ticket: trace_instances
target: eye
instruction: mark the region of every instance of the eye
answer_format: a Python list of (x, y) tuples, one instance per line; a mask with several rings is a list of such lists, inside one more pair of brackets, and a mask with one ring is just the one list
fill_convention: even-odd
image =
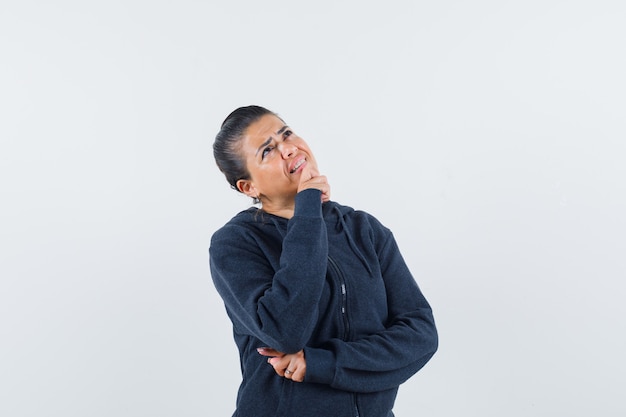
[(273, 147), (269, 146), (265, 148), (264, 148), (262, 152), (262, 159), (264, 159), (273, 149)]
[(294, 132), (290, 130), (286, 130), (283, 134), (283, 137), (286, 138), (292, 135), (293, 133)]

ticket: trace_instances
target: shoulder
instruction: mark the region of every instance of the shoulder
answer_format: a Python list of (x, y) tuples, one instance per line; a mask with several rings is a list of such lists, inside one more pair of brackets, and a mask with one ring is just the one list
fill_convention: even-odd
[(380, 243), (386, 241), (389, 236), (391, 236), (391, 231), (385, 226), (373, 215), (366, 211), (357, 209), (332, 201), (325, 204), (324, 211), (324, 216), (327, 222), (337, 221), (346, 225), (348, 231), (354, 235), (359, 235), (364, 239), (367, 235), (372, 241)]
[(242, 211), (229, 220), (226, 224), (214, 232), (211, 238), (211, 244), (212, 246), (222, 241), (246, 239), (260, 233), (263, 226), (267, 219), (265, 219), (262, 211), (252, 207), (243, 211)]
[(343, 205), (333, 201), (324, 204), (324, 216), (342, 216), (345, 220), (370, 223), (373, 227), (388, 230), (375, 216), (368, 212), (363, 210), (355, 209), (351, 206)]

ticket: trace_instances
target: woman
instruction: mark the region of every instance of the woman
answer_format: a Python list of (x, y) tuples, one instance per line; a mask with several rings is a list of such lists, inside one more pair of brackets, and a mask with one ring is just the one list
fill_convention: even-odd
[(279, 416), (316, 417), (391, 417), (398, 386), (423, 367), (437, 349), (437, 334), (431, 310), (403, 260), (391, 232), (370, 215), (330, 201), (330, 187), (326, 178), (319, 174), (313, 153), (306, 143), (273, 112), (258, 106), (238, 108), (226, 118), (214, 142), (214, 155), (218, 166), (232, 187), (259, 202), (262, 208), (251, 208), (238, 214), (212, 236), (210, 250), (210, 265), (213, 281), (222, 298), (233, 325), (234, 337), (240, 353), (243, 380), (240, 386), (234, 416), (251, 417)]

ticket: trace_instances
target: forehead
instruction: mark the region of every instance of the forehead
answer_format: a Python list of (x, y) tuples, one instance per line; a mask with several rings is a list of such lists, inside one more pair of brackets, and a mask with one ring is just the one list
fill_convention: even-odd
[(245, 131), (245, 135), (249, 141), (255, 142), (260, 140), (261, 143), (277, 133), (285, 124), (281, 119), (276, 116), (271, 114), (268, 114), (263, 116), (258, 120), (252, 123)]

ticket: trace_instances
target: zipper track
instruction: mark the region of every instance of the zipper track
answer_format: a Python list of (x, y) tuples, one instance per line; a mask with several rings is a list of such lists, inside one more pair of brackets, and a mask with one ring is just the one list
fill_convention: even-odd
[(341, 300), (340, 309), (341, 315), (344, 325), (344, 333), (342, 338), (345, 342), (349, 340), (350, 330), (350, 325), (347, 313), (347, 292), (345, 279), (342, 272), (336, 262), (329, 256), (328, 257), (329, 263), (338, 278), (340, 286), (341, 292)]
[[(345, 341), (349, 341), (350, 337), (350, 324), (347, 311), (347, 291), (345, 278), (341, 270), (336, 262), (328, 255), (329, 264), (332, 268), (336, 275), (339, 281), (341, 292), (341, 301), (340, 310), (344, 325), (344, 334), (342, 339)], [(352, 399), (354, 407), (355, 417), (359, 417), (360, 413), (358, 408), (357, 397), (357, 393), (352, 393)]]

